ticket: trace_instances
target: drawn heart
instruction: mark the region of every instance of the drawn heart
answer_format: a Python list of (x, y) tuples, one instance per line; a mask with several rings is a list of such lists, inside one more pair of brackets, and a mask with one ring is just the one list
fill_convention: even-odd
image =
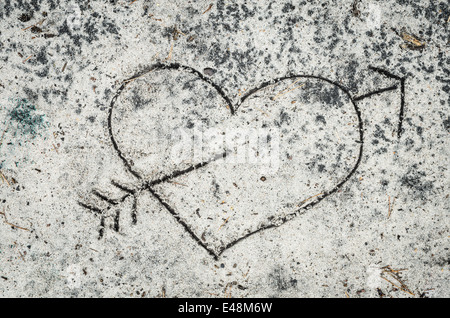
[(217, 258), (227, 249), (248, 236), (269, 228), (279, 226), (305, 211), (336, 191), (354, 174), (361, 160), (363, 133), (360, 111), (347, 90), (337, 83), (323, 77), (307, 75), (291, 75), (266, 82), (253, 89), (238, 91), (235, 104), (212, 80), (193, 68), (174, 63), (155, 65), (124, 82), (112, 102), (109, 117), (109, 130), (114, 147), (126, 166), (202, 247)]

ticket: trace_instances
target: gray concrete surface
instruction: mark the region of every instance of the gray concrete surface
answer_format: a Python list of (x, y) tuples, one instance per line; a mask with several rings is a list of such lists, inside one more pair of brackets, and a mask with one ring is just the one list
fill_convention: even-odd
[(450, 293), (448, 134), (450, 130), (449, 103), (449, 35), (450, 9), (447, 1), (370, 0), (316, 1), (164, 1), (123, 0), (105, 1), (0, 1), (0, 297), (427, 297), (448, 297)]

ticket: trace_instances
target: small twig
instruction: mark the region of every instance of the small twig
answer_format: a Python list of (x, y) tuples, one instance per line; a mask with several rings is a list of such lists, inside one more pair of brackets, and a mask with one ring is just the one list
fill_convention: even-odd
[[(231, 290), (233, 285), (230, 283), (228, 283), (225, 288), (224, 293), (225, 297), (227, 298), (231, 298), (232, 296)], [(228, 288), (229, 290), (227, 294), (227, 292)]]
[(391, 269), (388, 271), (384, 271), (388, 273), (390, 272), (395, 273), (400, 273), (409, 269), (401, 269), (395, 270)]
[(301, 205), (313, 198), (314, 198), (323, 194), (324, 193), (321, 193), (317, 194), (306, 199), (301, 202), (300, 205)]
[(211, 9), (213, 6), (213, 4), (208, 5), (210, 6), (201, 14), (204, 14), (211, 10)]
[(223, 224), (219, 227), (218, 231), (227, 223), (230, 217), (228, 217)]
[(180, 31), (176, 25), (175, 27), (172, 34), (173, 38), (173, 40), (176, 40), (174, 41), (178, 40), (178, 36), (181, 35), (186, 36), (185, 32), (184, 34), (181, 30)]
[(271, 116), (268, 114), (268, 113), (257, 107), (254, 107), (266, 116), (269, 117)]
[(296, 87), (295, 87), (292, 89), (281, 94), (276, 97), (275, 96), (273, 100), (275, 100), (275, 99), (284, 95), (295, 90), (304, 86), (305, 86), (305, 84), (301, 84), (303, 85), (300, 85)]
[(149, 17), (154, 20), (160, 22), (162, 22), (162, 19), (158, 18), (154, 18), (154, 15), (152, 14), (150, 14)]
[(40, 21), (35, 24), (21, 30), (24, 31), (25, 31), (38, 25), (42, 25), (43, 23), (46, 19), (44, 19)]
[(288, 86), (288, 87), (281, 91), (282, 92), (287, 90), (293, 86), (301, 80), (301, 78), (297, 79)]
[(167, 61), (172, 59), (172, 58), (174, 46), (174, 42), (172, 42), (170, 50), (168, 55), (166, 59), (164, 60)]
[(0, 215), (3, 215), (5, 220), (4, 219), (5, 224), (9, 225), (15, 228), (23, 230), (30, 231), (30, 230), (26, 228), (20, 227), (14, 224), (8, 222), (7, 219), (5, 208), (3, 208), (3, 212), (0, 212)]
[(339, 141), (339, 143), (342, 143), (342, 141), (336, 129), (334, 130), (336, 137), (337, 135), (337, 137)]
[(9, 187), (10, 185), (10, 184), (2, 172), (0, 170), (0, 174), (2, 178), (7, 184)]
[(278, 93), (277, 95), (272, 98), (272, 100), (274, 100), (296, 89), (305, 85), (305, 84), (300, 85), (290, 90), (288, 89), (290, 88), (302, 79), (297, 79), (286, 88)]
[(402, 288), (397, 285), (389, 280), (382, 276), (380, 277), (385, 280), (391, 284), (395, 287), (401, 290)]
[(33, 55), (31, 55), (25, 59), (22, 63), (26, 63), (27, 61), (33, 57)]
[(22, 260), (25, 262), (25, 259), (23, 255), (19, 250), (18, 252)]
[(174, 184), (183, 186), (187, 187), (187, 185), (173, 181), (168, 180), (170, 181), (167, 182)]
[[(415, 295), (402, 280), (398, 273), (407, 269), (394, 270), (388, 265), (389, 266), (382, 267), (383, 271), (381, 275), (381, 279), (382, 278), (390, 283), (397, 288), (413, 296), (415, 296)], [(383, 272), (388, 274), (397, 281), (400, 285), (401, 286), (398, 286), (394, 283), (383, 276)]]
[(404, 40), (413, 44), (419, 47), (424, 45), (424, 44), (411, 35), (403, 32), (401, 35)]
[(40, 25), (41, 26), (46, 19), (43, 19), (37, 23), (36, 24), (36, 25)]
[(392, 206), (391, 204), (391, 200), (389, 195), (388, 202), (388, 218), (390, 218), (391, 214), (392, 213), (396, 197), (395, 199), (395, 196), (392, 202)]
[(35, 26), (36, 25), (32, 25), (26, 28), (22, 29), (22, 31), (25, 31)]
[(388, 195), (388, 218), (390, 218), (391, 212), (390, 195), (389, 197)]

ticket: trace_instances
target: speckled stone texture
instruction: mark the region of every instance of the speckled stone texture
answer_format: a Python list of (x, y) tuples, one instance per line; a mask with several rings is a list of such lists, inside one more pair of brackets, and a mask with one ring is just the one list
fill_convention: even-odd
[(302, 1), (70, 1), (48, 0), (19, 1), (1, 0), (0, 13), (0, 297), (426, 297), (450, 297), (449, 206), (449, 113), (450, 74), (449, 39), (450, 8), (447, 1), (368, 0)]

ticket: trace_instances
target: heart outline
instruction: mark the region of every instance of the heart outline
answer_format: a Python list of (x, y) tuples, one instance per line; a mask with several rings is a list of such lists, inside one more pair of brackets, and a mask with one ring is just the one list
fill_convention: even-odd
[[(194, 232), (187, 223), (182, 220), (179, 214), (156, 193), (151, 187), (205, 166), (212, 161), (225, 157), (226, 153), (220, 154), (211, 160), (196, 164), (186, 169), (173, 171), (172, 173), (161, 178), (150, 182), (144, 182), (139, 191), (148, 190), (169, 212), (184, 229), (190, 234), (192, 238), (217, 260), (222, 253), (248, 237), (268, 229), (278, 227), (284, 224), (298, 216), (303, 214), (327, 197), (338, 191), (356, 172), (362, 160), (364, 137), (363, 123), (360, 109), (348, 89), (336, 82), (324, 77), (314, 75), (294, 74), (276, 78), (262, 83), (258, 86), (250, 90), (240, 98), (238, 102), (234, 106), (231, 100), (221, 87), (197, 70), (191, 67), (177, 63), (156, 63), (147, 68), (124, 81), (111, 101), (108, 113), (108, 130), (113, 147), (129, 172), (141, 181), (142, 177), (133, 169), (131, 164), (122, 153), (114, 135), (112, 127), (112, 122), (114, 107), (119, 97), (128, 84), (141, 77), (155, 70), (179, 70), (193, 74), (216, 90), (219, 94), (226, 102), (232, 116), (236, 115), (236, 112), (245, 100), (266, 87), (286, 80), (300, 78), (309, 78), (321, 80), (333, 85), (343, 91), (347, 96), (352, 104), (358, 119), (359, 140), (356, 142), (360, 144), (358, 156), (355, 164), (348, 174), (336, 185), (330, 190), (324, 192), (306, 205), (302, 206), (294, 212), (286, 215), (275, 222), (264, 225), (257, 229), (244, 235), (221, 248), (218, 253), (209, 248)], [(128, 195), (118, 201), (122, 202), (128, 197)]]

